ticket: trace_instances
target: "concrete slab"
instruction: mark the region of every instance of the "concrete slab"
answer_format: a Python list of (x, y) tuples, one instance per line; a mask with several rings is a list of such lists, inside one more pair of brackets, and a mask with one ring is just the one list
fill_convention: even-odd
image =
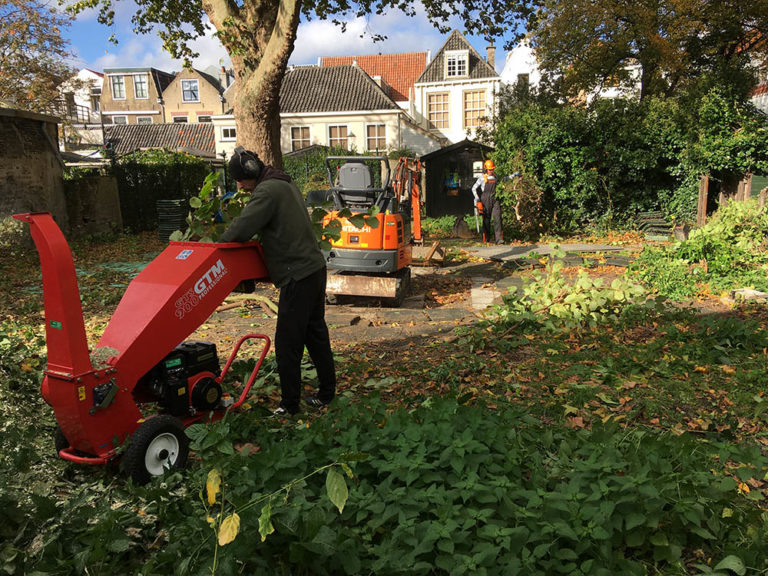
[(500, 301), (500, 295), (496, 289), (493, 278), (477, 277), (472, 277), (471, 300), (471, 305), (474, 310), (483, 310)]
[(467, 252), (476, 254), (482, 258), (504, 261), (524, 259), (532, 255), (536, 256), (551, 255), (555, 250), (555, 245), (567, 253), (617, 252), (631, 250), (625, 246), (616, 246), (601, 244), (575, 243), (556, 244), (535, 244), (516, 246), (506, 245), (473, 247), (467, 248)]

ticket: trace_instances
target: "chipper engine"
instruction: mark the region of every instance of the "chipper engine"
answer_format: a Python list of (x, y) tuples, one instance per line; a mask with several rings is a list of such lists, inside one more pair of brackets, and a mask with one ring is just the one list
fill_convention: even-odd
[[(245, 334), (237, 343), (222, 369), (215, 344), (195, 341), (184, 342), (240, 283), (270, 279), (258, 243), (219, 243), (171, 242), (129, 285), (96, 347), (89, 352), (73, 259), (62, 232), (48, 213), (15, 214), (17, 219), (28, 223), (41, 260), (48, 360), (41, 389), (45, 401), (53, 408), (58, 425), (56, 445), (60, 458), (84, 464), (104, 464), (117, 459), (122, 447), (121, 466), (136, 482), (144, 482), (170, 468), (184, 467), (190, 450), (184, 428), (196, 422), (220, 419), (226, 412), (244, 404), (270, 346), (270, 339), (264, 334)], [(263, 341), (260, 356), (245, 386), (232, 397), (221, 385), (244, 342), (254, 339)]]

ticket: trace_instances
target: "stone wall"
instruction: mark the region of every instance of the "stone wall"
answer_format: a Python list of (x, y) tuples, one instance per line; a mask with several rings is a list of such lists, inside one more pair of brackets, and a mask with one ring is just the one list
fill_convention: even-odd
[(65, 182), (65, 190), (70, 228), (72, 236), (92, 235), (122, 231), (122, 221), (117, 183), (116, 179), (111, 176), (87, 176)]
[(0, 109), (0, 224), (5, 224), (13, 213), (44, 211), (51, 212), (57, 223), (65, 232), (69, 230), (69, 222), (64, 193), (63, 178), (63, 166), (58, 151), (56, 118), (12, 109)]

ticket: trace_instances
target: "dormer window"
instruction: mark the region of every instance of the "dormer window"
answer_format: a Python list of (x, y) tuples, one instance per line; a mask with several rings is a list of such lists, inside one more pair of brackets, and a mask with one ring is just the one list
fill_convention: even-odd
[(468, 76), (468, 63), (469, 55), (467, 50), (460, 51), (452, 51), (446, 52), (445, 58), (446, 74), (445, 73), (446, 78), (459, 78)]

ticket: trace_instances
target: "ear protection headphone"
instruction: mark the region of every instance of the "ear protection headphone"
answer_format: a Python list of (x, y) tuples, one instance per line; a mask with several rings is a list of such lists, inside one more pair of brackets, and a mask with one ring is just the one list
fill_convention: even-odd
[(245, 150), (241, 145), (235, 148), (234, 153), (237, 154), (240, 164), (248, 178), (257, 179), (260, 175), (262, 170), (263, 164), (255, 154)]

